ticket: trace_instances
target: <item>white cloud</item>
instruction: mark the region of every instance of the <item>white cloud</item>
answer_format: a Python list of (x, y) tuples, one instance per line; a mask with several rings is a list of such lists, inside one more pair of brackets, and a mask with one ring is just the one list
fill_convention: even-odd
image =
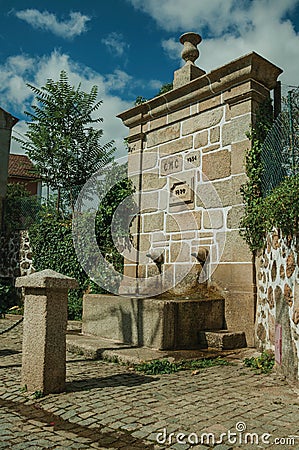
[[(21, 139), (26, 139), (25, 134), (27, 130), (27, 125), (25, 121), (21, 120), (12, 128), (12, 137), (15, 137)], [(13, 139), (11, 139), (10, 153), (15, 154), (25, 154), (25, 152), (21, 147), (20, 143)]]
[(125, 41), (124, 37), (121, 33), (115, 32), (111, 32), (111, 33), (101, 40), (101, 41), (107, 48), (109, 52), (113, 55), (117, 57), (122, 57), (125, 53), (125, 51), (129, 49), (129, 44)]
[(180, 43), (176, 40), (174, 38), (170, 38), (166, 40), (162, 40), (162, 47), (163, 49), (170, 59), (178, 60), (180, 58), (181, 50), (182, 52), (182, 47)]
[(266, 12), (266, 17), (281, 18), (286, 12), (291, 10), (296, 6), (297, 0), (255, 0), (189, 0), (186, 6), (186, 0), (146, 0), (128, 0), (135, 8), (143, 11), (153, 17), (161, 28), (170, 31), (181, 31), (200, 30), (207, 26), (209, 30), (213, 35), (221, 35), (226, 32), (238, 34), (248, 30), (252, 25), (252, 20), (256, 18), (262, 22)]
[(59, 21), (55, 15), (47, 11), (41, 12), (36, 9), (25, 9), (27, 10), (16, 11), (15, 14), (18, 18), (26, 22), (34, 28), (49, 31), (56, 35), (61, 37), (70, 39), (81, 34), (86, 31), (86, 24), (91, 18), (78, 12), (71, 12), (68, 20), (64, 20)]
[[(141, 0), (128, 0), (134, 7), (143, 11), (153, 17), (159, 26), (168, 31), (180, 33), (192, 30), (200, 33), (203, 29), (203, 41), (199, 48), (201, 55), (196, 65), (207, 71), (220, 66), (251, 51), (255, 51), (283, 69), (284, 73), (281, 78), (285, 83), (299, 85), (299, 36), (290, 20), (286, 20), (287, 13), (291, 13), (295, 7), (299, 4), (299, 0), (224, 0), (188, 0), (188, 8), (185, 0), (149, 0), (145, 2)], [(171, 59), (178, 59), (178, 67), (181, 62), (180, 55), (182, 47), (177, 36), (162, 40), (162, 46), (164, 50)]]
[(25, 55), (19, 55), (7, 58), (6, 62), (0, 67), (0, 84), (1, 102), (5, 109), (8, 105), (12, 105), (13, 107), (21, 105), (29, 98), (31, 94), (24, 84), (24, 79), (32, 70), (34, 62), (34, 59)]
[(130, 82), (131, 84), (133, 80), (132, 76), (128, 75), (127, 73), (121, 70), (117, 69), (116, 68), (112, 74), (108, 74), (105, 78), (105, 83), (107, 88), (114, 91), (122, 91), (126, 88), (127, 88)]
[(260, 54), (284, 70), (280, 79), (287, 84), (299, 84), (299, 36), (294, 29), (290, 22), (286, 21), (282, 22), (278, 19), (266, 20), (266, 15), (264, 15), (265, 21), (260, 27), (255, 26), (255, 29), (249, 30), (243, 36), (237, 37), (228, 34), (220, 38), (209, 39), (202, 42), (201, 55), (202, 55), (198, 61), (198, 65), (208, 71), (215, 67), (226, 63), (231, 60), (250, 52), (254, 51)]
[(241, 2), (237, 0), (188, 0), (188, 4), (185, 0), (147, 0), (145, 3), (144, 0), (129, 0), (134, 7), (147, 13), (153, 17), (161, 28), (170, 31), (196, 29), (211, 26), (215, 33), (221, 33), (227, 29), (231, 23), (232, 8)]
[(146, 84), (152, 89), (157, 91), (158, 92), (162, 86), (163, 84), (164, 83), (160, 80), (156, 79), (151, 79), (153, 80), (148, 80), (143, 86), (147, 85)]
[[(117, 154), (124, 154), (124, 148), (123, 141), (127, 134), (127, 129), (116, 115), (132, 106), (132, 104), (122, 99), (117, 95), (111, 93), (116, 90), (116, 86), (119, 85), (123, 88), (130, 83), (131, 77), (124, 72), (120, 71), (116, 71), (111, 74), (104, 76), (94, 71), (88, 67), (80, 65), (74, 61), (67, 55), (54, 50), (51, 55), (40, 57), (34, 59), (25, 55), (19, 55), (9, 58), (0, 68), (0, 84), (1, 106), (10, 112), (13, 104), (15, 110), (28, 111), (34, 100), (33, 92), (25, 85), (28, 82), (38, 87), (43, 86), (49, 78), (58, 80), (61, 70), (65, 70), (68, 74), (70, 84), (76, 86), (80, 83), (82, 90), (89, 92), (93, 85), (98, 86), (98, 99), (104, 100), (98, 112), (104, 121), (98, 125), (104, 132), (102, 140), (103, 144), (113, 139), (117, 148)], [(26, 131), (26, 126), (24, 121), (20, 121), (12, 130), (24, 134)], [(21, 152), (18, 144), (13, 143), (13, 152)]]

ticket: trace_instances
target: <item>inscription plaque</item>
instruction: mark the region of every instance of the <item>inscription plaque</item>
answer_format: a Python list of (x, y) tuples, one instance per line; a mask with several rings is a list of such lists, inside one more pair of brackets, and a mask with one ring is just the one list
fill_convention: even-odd
[(166, 175), (182, 171), (183, 165), (183, 160), (181, 155), (176, 155), (178, 156), (172, 156), (167, 158), (163, 158), (160, 163), (160, 171), (161, 175)]
[(194, 168), (200, 166), (200, 155), (198, 151), (193, 151), (195, 152), (187, 153), (189, 154), (185, 155), (185, 159), (184, 168), (185, 170)]
[(194, 199), (193, 181), (194, 181), (192, 178), (190, 184), (184, 181), (181, 181), (173, 184), (170, 189), (171, 194), (170, 199), (170, 206), (178, 205), (182, 203), (192, 203)]

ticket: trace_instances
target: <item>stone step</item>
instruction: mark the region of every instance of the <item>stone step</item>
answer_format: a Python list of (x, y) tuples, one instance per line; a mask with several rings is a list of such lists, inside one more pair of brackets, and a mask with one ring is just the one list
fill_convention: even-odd
[[(142, 362), (146, 362), (159, 359), (168, 359), (172, 361), (189, 360), (196, 359), (222, 357), (228, 357), (233, 359), (237, 358), (242, 359), (239, 355), (244, 354), (244, 349), (228, 350), (220, 350), (216, 348), (210, 348), (186, 350), (166, 350), (162, 351), (144, 347), (136, 347), (123, 344), (119, 342), (104, 339), (96, 336), (86, 335), (69, 331), (66, 336), (67, 351), (72, 353), (82, 355), (86, 358), (91, 359), (100, 359), (127, 364), (134, 364)], [(252, 356), (253, 349), (247, 349), (245, 356)]]
[(229, 350), (243, 348), (247, 347), (246, 337), (244, 332), (237, 331), (237, 332), (226, 330), (216, 330), (218, 331), (212, 330), (214, 331), (200, 331), (198, 336), (199, 340), (199, 348), (212, 348), (222, 350)]

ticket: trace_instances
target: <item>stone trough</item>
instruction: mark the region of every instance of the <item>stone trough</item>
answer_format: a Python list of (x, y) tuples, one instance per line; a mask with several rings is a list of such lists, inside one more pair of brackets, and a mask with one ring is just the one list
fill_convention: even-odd
[(143, 298), (108, 295), (88, 294), (84, 296), (82, 332), (88, 334), (140, 347), (144, 346), (161, 350), (198, 348), (202, 338), (202, 331), (207, 330), (222, 330), (224, 325), (224, 299), (219, 297), (211, 298), (162, 298)]

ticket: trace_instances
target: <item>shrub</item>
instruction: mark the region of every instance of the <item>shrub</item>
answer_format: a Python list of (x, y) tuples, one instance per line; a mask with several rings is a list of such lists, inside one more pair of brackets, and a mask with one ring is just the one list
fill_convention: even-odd
[(71, 219), (63, 219), (54, 214), (50, 213), (45, 210), (41, 216), (40, 221), (32, 226), (29, 231), (31, 244), (33, 252), (33, 264), (35, 269), (39, 271), (50, 268), (58, 272), (76, 279), (79, 285), (79, 289), (74, 289), (69, 291), (68, 304), (69, 319), (74, 320), (81, 318), (82, 304), (82, 297), (84, 292), (88, 287), (88, 278), (77, 259), (72, 240), (72, 226)]
[(230, 363), (221, 357), (217, 357), (215, 358), (207, 358), (192, 360), (184, 360), (177, 362), (171, 362), (167, 359), (157, 360), (153, 360), (149, 362), (141, 363), (134, 366), (135, 370), (150, 375), (165, 374), (169, 374), (177, 372), (183, 370), (193, 370), (195, 375), (198, 370), (221, 365), (230, 365)]
[(20, 294), (18, 290), (14, 287), (11, 280), (6, 278), (0, 278), (0, 316), (4, 316), (11, 307), (16, 306), (20, 304)]
[(4, 227), (7, 235), (14, 231), (22, 229), (23, 230), (27, 229), (36, 219), (38, 212), (40, 208), (40, 204), (36, 196), (31, 196), (23, 184), (16, 183), (16, 184), (7, 184), (7, 192), (5, 202)]
[[(69, 290), (68, 305), (69, 319), (74, 320), (80, 319), (82, 314), (82, 298), (84, 293), (106, 293), (104, 289), (91, 281), (79, 262), (73, 244), (72, 219), (66, 209), (63, 216), (59, 215), (51, 205), (43, 208), (38, 222), (32, 225), (29, 231), (31, 244), (33, 252), (33, 264), (36, 270), (51, 269), (76, 279), (79, 285), (79, 289)], [(107, 176), (107, 183), (113, 186), (101, 203), (95, 221), (95, 234), (100, 251), (120, 274), (123, 270), (123, 257), (115, 247), (111, 233), (111, 224), (114, 212), (123, 199), (132, 193), (131, 183), (126, 177), (115, 185), (115, 179), (119, 178), (120, 172), (126, 171), (126, 166), (112, 166)], [(90, 254), (89, 242), (84, 242), (84, 220), (89, 220), (88, 213), (82, 221), (80, 233), (85, 254), (92, 259), (94, 255)], [(124, 235), (125, 223), (118, 223), (118, 228), (115, 232), (120, 239)], [(109, 275), (103, 270), (104, 279)]]
[(244, 359), (244, 365), (254, 370), (258, 373), (260, 373), (269, 374), (272, 370), (274, 366), (275, 362), (275, 360), (273, 352), (269, 351), (264, 351), (259, 357), (255, 357), (247, 358)]

